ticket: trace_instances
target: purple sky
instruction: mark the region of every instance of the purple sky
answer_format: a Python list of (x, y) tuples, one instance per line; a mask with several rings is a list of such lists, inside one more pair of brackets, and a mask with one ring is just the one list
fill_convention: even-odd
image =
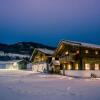
[(5, 43), (13, 43), (19, 41), (34, 41), (44, 43), (44, 44), (55, 45), (57, 44), (59, 40), (65, 39), (72, 40), (88, 42), (100, 44), (100, 0), (0, 0), (0, 42)]

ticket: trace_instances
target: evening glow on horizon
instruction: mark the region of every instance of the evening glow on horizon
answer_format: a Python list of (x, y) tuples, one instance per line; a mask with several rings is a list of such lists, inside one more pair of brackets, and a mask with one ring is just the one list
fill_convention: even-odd
[(12, 43), (22, 41), (33, 41), (42, 43), (55, 46), (57, 45), (59, 41), (63, 39), (70, 40), (80, 41), (93, 43), (100, 44), (100, 0), (0, 0), (0, 42), (3, 43)]

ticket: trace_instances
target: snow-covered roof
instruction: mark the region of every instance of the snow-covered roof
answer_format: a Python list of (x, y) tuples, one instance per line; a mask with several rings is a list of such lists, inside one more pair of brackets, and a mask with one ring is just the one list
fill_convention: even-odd
[(100, 49), (100, 45), (93, 44), (81, 42), (73, 41), (66, 40), (68, 41), (64, 40), (63, 39), (62, 43), (74, 45), (86, 47), (92, 48), (96, 48)]
[(37, 50), (43, 53), (51, 55), (55, 52), (52, 50), (51, 50), (44, 48), (38, 48), (35, 50)]
[(31, 61), (35, 51), (39, 51), (45, 54), (49, 55), (53, 55), (54, 51), (52, 50), (51, 50), (44, 48), (35, 48), (33, 52), (31, 58), (30, 56), (30, 61)]

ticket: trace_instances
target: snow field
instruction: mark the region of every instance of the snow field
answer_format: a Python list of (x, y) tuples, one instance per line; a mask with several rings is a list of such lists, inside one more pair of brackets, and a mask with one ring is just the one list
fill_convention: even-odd
[(65, 76), (55, 75), (51, 75), (40, 73), (34, 73), (31, 71), (27, 71), (9, 70), (0, 70), (0, 100), (90, 100), (100, 100), (100, 80), (98, 79), (78, 79), (70, 78)]

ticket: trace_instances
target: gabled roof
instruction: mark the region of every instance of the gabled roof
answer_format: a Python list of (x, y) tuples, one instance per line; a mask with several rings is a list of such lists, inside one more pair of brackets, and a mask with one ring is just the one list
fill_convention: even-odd
[(67, 45), (75, 46), (80, 47), (90, 48), (95, 49), (100, 49), (100, 45), (93, 44), (81, 42), (73, 41), (67, 40), (64, 40), (60, 41), (54, 53), (54, 56), (58, 51), (59, 53), (58, 49), (59, 50), (62, 44)]
[(36, 51), (38, 51), (46, 55), (52, 56), (54, 52), (54, 51), (49, 49), (43, 48), (35, 48), (33, 52), (31, 58), (30, 56), (30, 60), (31, 62), (32, 58)]
[(37, 48), (36, 50), (41, 52), (45, 54), (52, 55), (54, 52), (55, 51), (44, 48)]
[(74, 41), (64, 40), (59, 43), (63, 43), (73, 45), (82, 46), (82, 47), (95, 48), (100, 49), (100, 45), (93, 44), (81, 42)]

